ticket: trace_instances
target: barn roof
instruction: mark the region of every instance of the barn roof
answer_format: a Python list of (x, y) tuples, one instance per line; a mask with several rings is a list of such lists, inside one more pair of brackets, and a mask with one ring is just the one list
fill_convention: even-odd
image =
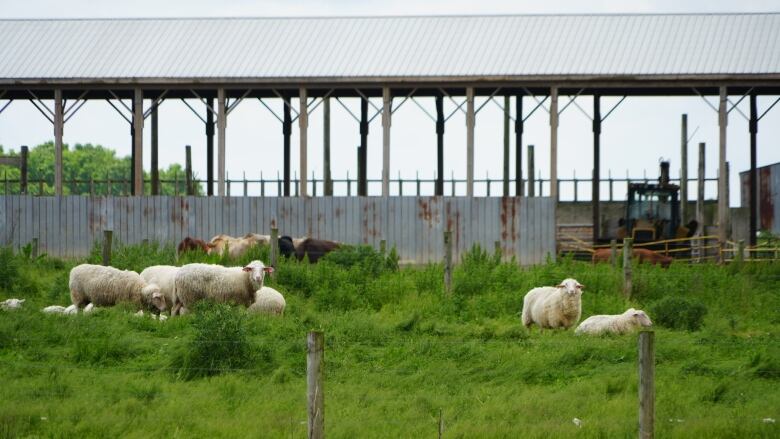
[(591, 80), (622, 78), (633, 81), (680, 78), (743, 79), (780, 79), (780, 13), (750, 13), (746, 14), (557, 15), (261, 18), (108, 19), (0, 20), (0, 84), (78, 82), (127, 83), (198, 82), (252, 80), (269, 83), (303, 81), (340, 82), (434, 81)]

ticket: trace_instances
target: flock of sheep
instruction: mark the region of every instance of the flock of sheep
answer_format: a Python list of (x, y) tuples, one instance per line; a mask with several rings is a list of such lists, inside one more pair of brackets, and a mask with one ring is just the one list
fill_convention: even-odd
[[(158, 265), (148, 267), (140, 273), (100, 265), (80, 264), (70, 271), (69, 286), (72, 305), (66, 307), (54, 305), (42, 309), (44, 313), (76, 314), (81, 308), (86, 314), (98, 307), (112, 306), (120, 303), (132, 303), (142, 315), (144, 309), (151, 310), (157, 318), (163, 319), (162, 311), (170, 310), (171, 317), (188, 313), (197, 302), (208, 299), (217, 302), (246, 306), (250, 312), (282, 315), (286, 305), (283, 295), (274, 289), (264, 285), (265, 275), (275, 270), (258, 259), (244, 266), (228, 267), (212, 264), (194, 263), (181, 266)], [(544, 329), (568, 329), (577, 324), (581, 317), (581, 297), (584, 286), (574, 279), (566, 279), (554, 287), (540, 287), (530, 290), (524, 297), (521, 317), (523, 325), (529, 328), (534, 324)], [(575, 334), (623, 334), (640, 327), (650, 327), (652, 323), (644, 311), (631, 308), (619, 315), (594, 315), (580, 323)], [(241, 256), (252, 246), (270, 243), (270, 235), (248, 234), (240, 239), (218, 234), (209, 243), (188, 236), (179, 244), (178, 251), (197, 251), (226, 253), (235, 258)], [(336, 242), (309, 238), (294, 239), (284, 235), (277, 240), (282, 257), (295, 255), (299, 261), (307, 257), (312, 264), (325, 254), (338, 248), (340, 244)], [(12, 309), (21, 307), (25, 299), (9, 299), (0, 303), (2, 309)]]
[[(535, 324), (543, 329), (570, 328), (577, 324), (581, 317), (581, 297), (584, 286), (574, 279), (566, 279), (554, 287), (540, 287), (532, 289), (525, 295), (521, 317), (523, 325), (530, 329), (531, 325)], [(652, 327), (652, 322), (644, 311), (630, 308), (620, 315), (597, 315), (591, 316), (582, 322), (575, 331), (576, 334), (600, 335), (609, 333), (614, 334), (624, 334), (641, 327)]]

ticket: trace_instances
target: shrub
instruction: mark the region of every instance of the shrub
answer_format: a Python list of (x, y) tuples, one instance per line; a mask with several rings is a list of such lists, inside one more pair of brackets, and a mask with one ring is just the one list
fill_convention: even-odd
[(654, 322), (662, 326), (672, 329), (683, 329), (691, 331), (697, 331), (702, 325), (703, 319), (707, 312), (707, 308), (700, 302), (680, 297), (669, 296), (654, 303), (651, 307), (651, 313)]
[(15, 256), (11, 247), (0, 247), (0, 290), (10, 291), (15, 283), (17, 282), (19, 275), (19, 261)]
[(174, 354), (172, 365), (179, 378), (186, 380), (207, 376), (211, 376), (226, 372), (248, 367), (252, 359), (251, 347), (248, 341), (243, 314), (226, 304), (215, 304), (204, 300), (195, 307), (195, 314), (192, 323), (195, 333), (186, 345), (184, 350), (179, 351)]
[(453, 291), (455, 295), (467, 296), (487, 292), (491, 287), (491, 275), (493, 271), (500, 263), (500, 254), (495, 254), (491, 255), (487, 251), (482, 249), (479, 244), (474, 244), (470, 250), (463, 254), (461, 265), (454, 269), (453, 278)]

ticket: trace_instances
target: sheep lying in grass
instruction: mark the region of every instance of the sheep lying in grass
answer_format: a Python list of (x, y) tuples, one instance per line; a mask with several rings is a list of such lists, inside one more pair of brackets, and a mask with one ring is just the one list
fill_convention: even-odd
[(159, 287), (155, 284), (147, 284), (139, 274), (133, 271), (121, 270), (111, 267), (87, 264), (82, 264), (73, 268), (70, 273), (69, 284), (72, 303), (80, 308), (90, 303), (94, 306), (112, 306), (121, 302), (128, 302), (134, 304), (139, 308), (155, 308), (161, 311), (166, 309), (165, 301)]
[(175, 277), (175, 304), (171, 315), (184, 314), (197, 302), (204, 299), (211, 299), (217, 302), (224, 302), (243, 305), (249, 307), (255, 302), (255, 291), (262, 289), (265, 274), (273, 272), (273, 267), (266, 267), (262, 261), (255, 260), (243, 267), (224, 267), (219, 265), (201, 264), (189, 264), (181, 267)]
[(575, 334), (581, 334), (598, 335), (610, 333), (613, 334), (624, 334), (635, 330), (640, 327), (648, 327), (652, 326), (652, 322), (644, 311), (630, 308), (622, 314), (616, 315), (595, 315), (588, 318), (581, 323), (576, 329)]
[(522, 324), (528, 328), (534, 323), (542, 329), (546, 328), (550, 329), (561, 328), (567, 329), (575, 325), (581, 317), (581, 297), (583, 286), (574, 279), (566, 279), (557, 286), (553, 287), (540, 287), (530, 290), (524, 297), (522, 313)]
[(4, 310), (12, 310), (21, 309), (22, 306), (26, 299), (20, 299), (12, 298), (4, 301), (0, 303), (0, 307)]
[(173, 309), (175, 301), (174, 287), (175, 281), (175, 277), (178, 272), (180, 267), (165, 265), (156, 265), (148, 267), (141, 272), (140, 275), (145, 282), (158, 285), (164, 298), (167, 309)]
[(270, 287), (265, 286), (256, 292), (255, 297), (255, 302), (248, 309), (249, 312), (277, 315), (283, 315), (286, 304), (283, 295), (276, 290)]
[[(61, 314), (68, 315), (77, 314), (78, 309), (75, 305), (71, 305), (67, 307), (56, 305), (51, 305), (53, 306), (48, 306), (42, 309), (42, 312), (48, 314)], [(85, 313), (88, 310), (85, 308)], [(91, 304), (86, 306), (89, 307)]]

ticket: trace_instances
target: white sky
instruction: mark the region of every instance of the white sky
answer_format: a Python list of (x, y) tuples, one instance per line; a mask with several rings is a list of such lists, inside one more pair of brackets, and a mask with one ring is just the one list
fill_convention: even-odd
[[(676, 1), (656, 0), (634, 1), (568, 1), (562, 0), (501, 2), (497, 0), (465, 1), (305, 1), (149, 1), (118, 2), (89, 0), (51, 1), (20, 1), (0, 0), (0, 18), (259, 16), (394, 15), (534, 13), (698, 12), (772, 12), (780, 9), (777, 1)], [(680, 114), (688, 113), (689, 135), (698, 127), (689, 147), (689, 177), (696, 177), (697, 142), (706, 142), (708, 176), (716, 176), (718, 135), (717, 114), (698, 97), (629, 97), (602, 125), (602, 176), (611, 170), (613, 176), (656, 176), (659, 157), (671, 159), (672, 176), (677, 176), (680, 163)], [(242, 103), (228, 116), (227, 145), (227, 169), (229, 178), (259, 178), (260, 174), (273, 179), (282, 168), (282, 142), (281, 123), (255, 100)], [(432, 178), (436, 167), (436, 127), (420, 109), (408, 102), (394, 115), (391, 138), (391, 176)], [(160, 106), (160, 166), (184, 161), (184, 144), (192, 145), (194, 172), (205, 179), (205, 136), (203, 124), (179, 101), (169, 101)], [(116, 150), (119, 155), (130, 155), (129, 125), (103, 101), (89, 101), (65, 127), (65, 143), (96, 143)], [(560, 117), (558, 178), (589, 177), (592, 167), (592, 144), (591, 121), (572, 105)], [(503, 123), (501, 109), (489, 103), (477, 116), (476, 133), (475, 178), (502, 178)], [(14, 102), (0, 117), (0, 144), (17, 150), (19, 145), (35, 145), (53, 138), (51, 124), (28, 102)], [(359, 143), (358, 124), (336, 102), (332, 100), (332, 177), (356, 176), (355, 148)], [(730, 115), (728, 129), (728, 159), (731, 163), (731, 205), (739, 205), (738, 173), (749, 167), (749, 137), (746, 121), (734, 110)], [(465, 118), (457, 113), (445, 126), (445, 174), (465, 179)], [(526, 123), (523, 143), (536, 145), (536, 167), (546, 179), (549, 175), (549, 124), (547, 113), (538, 110)], [(780, 161), (780, 105), (768, 113), (759, 125), (758, 166)], [(309, 118), (309, 169), (322, 179), (322, 115), (320, 106)], [(381, 122), (378, 116), (369, 127), (369, 178), (381, 178)], [(294, 124), (291, 149), (293, 170), (298, 168), (298, 124)], [(149, 169), (149, 121), (145, 125), (144, 169)], [(591, 97), (579, 97), (576, 102), (590, 113), (592, 109)], [(759, 114), (777, 97), (759, 97)], [(617, 102), (617, 98), (602, 98), (602, 114)], [(579, 189), (582, 198), (590, 199), (590, 185), (582, 184)], [(420, 102), (434, 114), (433, 98), (422, 98)], [(347, 98), (346, 102), (357, 115), (360, 101)], [(561, 186), (564, 199), (572, 197), (571, 186)], [(445, 99), (445, 111), (447, 115), (455, 107)], [(369, 188), (371, 195), (380, 193), (378, 183)], [(277, 112), (281, 115), (281, 102), (270, 101)], [(738, 107), (748, 115), (747, 98)], [(484, 194), (484, 185), (475, 187), (477, 195)], [(241, 193), (241, 185), (234, 185), (233, 194)], [(532, 108), (530, 99), (526, 97), (525, 110)], [(494, 184), (493, 193), (500, 193), (500, 184)], [(250, 194), (259, 194), (259, 187), (250, 188)], [(715, 187), (713, 182), (707, 193), (713, 196)], [(561, 107), (569, 100), (561, 96)], [(336, 185), (337, 194), (346, 188)], [(696, 196), (693, 184), (689, 196)], [(465, 192), (465, 187), (458, 187), (458, 194)], [(601, 197), (607, 197), (606, 184)], [(512, 152), (515, 146), (512, 127)], [(408, 194), (413, 185), (403, 188)], [(422, 190), (432, 191), (432, 184)], [(514, 154), (511, 173), (514, 177)]]

